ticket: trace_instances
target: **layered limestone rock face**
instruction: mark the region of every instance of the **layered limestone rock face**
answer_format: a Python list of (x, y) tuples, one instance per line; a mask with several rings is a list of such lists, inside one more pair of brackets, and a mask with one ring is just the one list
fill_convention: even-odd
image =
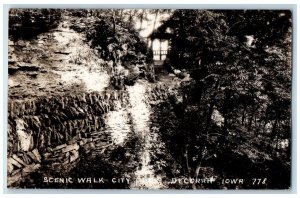
[(14, 187), (29, 174), (46, 166), (52, 170), (59, 170), (69, 171), (78, 161), (80, 156), (90, 152), (97, 147), (100, 153), (112, 143), (111, 135), (102, 130), (104, 126), (103, 115), (113, 109), (111, 93), (104, 90), (109, 86), (110, 77), (103, 67), (104, 62), (98, 55), (85, 41), (85, 36), (74, 31), (69, 28), (69, 21), (65, 20), (55, 29), (38, 35), (33, 40), (25, 40), (9, 41), (8, 51), (9, 55), (8, 70), (9, 74), (8, 81), (9, 90), (8, 113), (8, 146), (7, 153), (8, 187)]
[(48, 32), (40, 34), (35, 38), (30, 40), (25, 40), (9, 41), (8, 52), (8, 70), (9, 74), (8, 79), (9, 92), (8, 94), (10, 99), (26, 100), (35, 97), (64, 95), (65, 93), (90, 92), (96, 91), (99, 92), (104, 91), (109, 85), (110, 77), (105, 68), (106, 63), (99, 55), (97, 51), (91, 48), (85, 40), (85, 35), (76, 32), (68, 27), (70, 26), (70, 20), (63, 20), (58, 27)]

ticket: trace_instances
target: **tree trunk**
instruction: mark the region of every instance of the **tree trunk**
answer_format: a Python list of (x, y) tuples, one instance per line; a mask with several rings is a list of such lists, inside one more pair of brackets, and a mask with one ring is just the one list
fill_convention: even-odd
[(128, 29), (129, 28), (130, 28), (132, 21), (132, 10), (130, 10), (129, 19)]
[[(178, 59), (177, 63), (178, 65), (176, 66), (182, 66), (183, 62), (184, 45), (184, 43), (182, 41), (183, 37), (184, 39), (186, 35), (185, 34), (185, 28), (183, 24), (183, 22), (184, 22), (182, 18), (184, 17), (180, 17), (179, 26), (179, 33), (178, 38), (179, 36), (180, 41), (177, 47), (178, 47)], [(183, 11), (181, 9), (181, 15), (183, 15)]]
[[(200, 170), (202, 166), (202, 162), (203, 156), (200, 161), (197, 165), (195, 171), (194, 179), (197, 179), (199, 175)], [(192, 186), (193, 189), (196, 189), (196, 183), (193, 183)]]
[(113, 12), (113, 29), (114, 35), (116, 32), (116, 25), (115, 12), (116, 11), (112, 10)]
[(255, 109), (254, 105), (252, 109), (251, 115), (248, 126), (248, 131), (251, 129), (254, 116), (255, 113), (258, 108), (257, 106)]
[(276, 132), (278, 121), (277, 115), (275, 118), (275, 121), (272, 128), (272, 137), (275, 137), (276, 136)]
[(257, 115), (255, 113), (254, 118), (254, 125), (256, 129), (257, 127)]
[(245, 117), (245, 115), (247, 107), (245, 104), (242, 115), (242, 125), (244, 125)]
[(205, 144), (206, 145), (205, 143), (202, 147), (201, 151), (200, 149), (201, 153), (201, 157), (197, 165), (194, 173), (194, 177), (197, 178), (199, 175), (200, 170), (202, 166), (202, 164), (204, 157), (203, 152), (204, 154), (204, 149), (206, 148)]
[[(156, 24), (159, 11), (159, 10), (158, 8), (155, 12), (155, 16), (154, 21), (152, 33), (153, 31), (154, 33), (155, 29)], [(150, 44), (152, 50), (153, 48), (153, 42), (151, 39), (150, 43), (151, 41), (151, 46)]]
[(140, 19), (140, 27), (139, 31), (143, 30), (142, 29), (142, 26), (144, 17), (144, 13), (145, 11), (143, 9)]
[(188, 174), (188, 177), (189, 179), (191, 174), (189, 173), (191, 173), (189, 164), (188, 151), (188, 146), (189, 145), (185, 144), (185, 154), (184, 152), (186, 162), (186, 166)]
[(214, 102), (212, 101), (209, 106), (208, 114), (207, 117), (205, 129), (205, 133), (208, 134), (208, 132), (211, 122), (211, 117), (213, 112), (214, 106)]
[(222, 131), (222, 133), (225, 137), (226, 136), (228, 135), (227, 131), (228, 125), (228, 114), (225, 114), (224, 117), (224, 123)]
[(121, 9), (120, 18), (120, 26), (122, 26), (123, 18), (122, 20), (123, 14), (123, 10), (125, 9)]
[(155, 13), (154, 23), (153, 27), (153, 31), (154, 33), (155, 29), (156, 24), (159, 11), (159, 9), (157, 9)]
[(265, 133), (265, 130), (268, 119), (268, 115), (266, 111), (265, 116), (265, 117), (263, 121), (263, 133)]
[(222, 131), (222, 134), (225, 136), (229, 135), (227, 134), (228, 120), (228, 113), (231, 108), (232, 108), (230, 100), (231, 96), (232, 95), (231, 90), (227, 89), (225, 91), (225, 97), (223, 106), (224, 118), (224, 123)]
[(123, 16), (123, 9), (121, 9), (120, 18), (121, 20)]
[(217, 94), (217, 91), (219, 87), (219, 80), (217, 80), (215, 86), (215, 90), (216, 90), (214, 94), (211, 97), (211, 101), (209, 105), (209, 107), (206, 123), (205, 132), (207, 135), (208, 137), (209, 126), (210, 128), (212, 114), (214, 109), (215, 99), (214, 99)]

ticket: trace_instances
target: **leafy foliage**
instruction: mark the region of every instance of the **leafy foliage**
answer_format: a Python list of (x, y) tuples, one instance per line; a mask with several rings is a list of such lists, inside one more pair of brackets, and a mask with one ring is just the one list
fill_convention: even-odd
[(57, 26), (61, 18), (61, 10), (55, 9), (11, 9), (9, 13), (9, 34), (12, 40), (17, 40), (21, 38), (24, 39), (31, 39), (35, 37), (37, 35), (43, 32), (45, 32)]
[[(147, 45), (143, 39), (139, 36), (138, 32), (134, 29), (133, 16), (127, 16), (130, 14), (135, 14), (131, 12), (127, 12), (123, 10), (88, 10), (89, 14), (92, 15), (89, 19), (83, 22), (85, 24), (82, 29), (78, 28), (75, 22), (71, 27), (76, 30), (81, 29), (79, 30), (85, 32), (87, 40), (90, 42), (92, 47), (96, 48), (99, 52), (102, 58), (108, 60), (112, 60), (115, 62), (120, 61), (126, 64), (138, 64), (147, 63), (151, 62), (151, 51), (147, 47)], [(71, 13), (76, 15), (77, 11), (72, 9)], [(129, 18), (129, 21), (125, 20)]]
[[(183, 113), (178, 114), (179, 124), (176, 130), (161, 128), (166, 138), (174, 139), (169, 145), (175, 144), (177, 149), (176, 156), (180, 153), (185, 162), (183, 166), (187, 176), (198, 176), (206, 164), (228, 160), (227, 156), (237, 159), (246, 157), (255, 168), (247, 170), (248, 178), (256, 172), (266, 176), (268, 171), (275, 171), (271, 164), (281, 163), (281, 169), (290, 170), (290, 134), (291, 72), (291, 11), (259, 11), (255, 10), (245, 11), (218, 11), (196, 10), (176, 10), (172, 16), (158, 29), (163, 35), (167, 28), (171, 28), (171, 46), (170, 61), (175, 67), (188, 70), (195, 82), (182, 85), (181, 94), (184, 102), (173, 102), (174, 113), (181, 108)], [(290, 184), (287, 177), (281, 185)], [(267, 171), (261, 163), (268, 166)], [(226, 174), (222, 168), (220, 174)], [(217, 170), (218, 164), (213, 165)], [(217, 116), (221, 120), (216, 120)]]

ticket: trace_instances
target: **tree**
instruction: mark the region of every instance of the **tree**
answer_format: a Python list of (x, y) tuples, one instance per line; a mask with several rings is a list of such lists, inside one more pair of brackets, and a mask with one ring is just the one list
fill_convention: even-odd
[[(193, 171), (195, 176), (199, 175), (202, 164), (215, 154), (221, 158), (227, 153), (231, 153), (236, 157), (244, 155), (257, 166), (259, 160), (281, 161), (282, 166), (289, 166), (289, 147), (279, 148), (275, 146), (286, 138), (290, 139), (290, 113), (291, 91), (291, 15), (290, 11), (260, 11), (256, 10), (238, 11), (176, 10), (170, 18), (158, 30), (164, 33), (167, 27), (172, 28), (170, 60), (174, 67), (188, 69), (196, 83), (183, 90), (192, 90), (192, 94), (188, 94), (184, 105), (188, 113), (185, 114), (183, 124), (185, 139), (181, 146), (186, 149), (189, 156), (185, 161)], [(222, 124), (218, 126), (213, 118), (214, 112), (219, 112), (223, 119)], [(190, 108), (196, 104), (197, 108)], [(265, 169), (261, 168), (262, 175)]]

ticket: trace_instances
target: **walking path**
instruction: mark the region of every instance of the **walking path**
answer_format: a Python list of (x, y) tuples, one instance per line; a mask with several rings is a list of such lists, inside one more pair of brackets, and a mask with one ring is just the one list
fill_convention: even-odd
[(150, 156), (150, 152), (155, 142), (151, 139), (149, 121), (150, 121), (151, 107), (146, 102), (146, 96), (145, 98), (147, 82), (138, 81), (135, 85), (131, 87), (127, 87), (129, 94), (129, 99), (131, 107), (130, 111), (133, 118), (133, 126), (135, 133), (137, 133), (140, 138), (142, 142), (142, 148), (139, 154), (141, 156), (140, 161), (140, 165), (134, 174), (135, 174), (135, 182), (132, 183), (131, 188), (134, 189), (160, 189), (164, 187), (162, 180), (158, 175), (155, 175), (153, 166), (149, 164), (151, 161)]

